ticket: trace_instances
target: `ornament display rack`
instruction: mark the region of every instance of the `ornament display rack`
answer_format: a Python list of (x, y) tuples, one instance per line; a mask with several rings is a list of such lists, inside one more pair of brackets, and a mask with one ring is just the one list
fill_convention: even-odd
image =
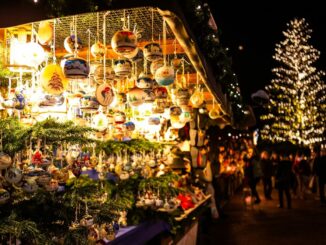
[[(22, 69), (16, 83), (5, 86), (4, 101), (0, 100), (1, 109), (8, 112), (6, 118), (1, 120), (0, 178), (0, 205), (5, 205), (6, 209), (0, 210), (0, 242), (13, 238), (24, 241), (31, 239), (40, 244), (50, 237), (59, 244), (74, 244), (84, 242), (94, 242), (101, 239), (113, 240), (118, 225), (137, 224), (148, 219), (161, 219), (170, 223), (172, 232), (176, 232), (176, 222), (184, 222), (209, 200), (210, 196), (195, 197), (195, 179), (190, 180), (179, 187), (175, 186), (181, 179), (170, 166), (178, 158), (186, 165), (184, 158), (173, 153), (169, 147), (176, 147), (180, 130), (188, 130), (184, 126), (194, 120), (193, 113), (201, 108), (203, 114), (213, 110), (219, 111), (214, 99), (183, 49), (178, 43), (171, 29), (162, 27), (167, 26), (159, 12), (150, 8), (136, 8), (66, 17), (46, 21), (46, 33), (51, 38), (40, 46), (38, 42), (43, 31), (41, 23), (25, 24), (29, 28), (11, 27), (3, 31), (4, 59), (8, 68), (12, 68), (11, 55), (24, 54), (23, 61), (30, 59), (34, 62), (37, 71), (27, 78), (21, 75)], [(158, 52), (165, 64), (160, 68), (167, 68), (160, 77), (153, 72), (157, 82), (149, 76), (141, 76), (142, 68), (147, 69), (147, 56), (138, 64), (132, 81), (130, 66), (127, 76), (122, 74), (130, 60), (121, 58), (122, 54), (113, 46), (118, 46), (121, 52), (132, 47), (146, 50), (145, 46), (153, 41), (161, 45), (163, 52), (148, 48), (150, 53)], [(89, 75), (89, 65), (97, 58), (91, 58), (89, 47), (96, 39), (102, 41), (107, 51), (102, 59), (103, 67), (114, 59), (115, 73), (121, 72), (108, 82), (106, 68), (99, 72), (103, 80), (90, 82), (95, 75)], [(159, 117), (149, 120), (154, 112), (148, 110), (141, 115), (137, 107), (143, 103), (147, 105), (161, 99), (164, 109)], [(20, 37), (26, 45), (31, 44), (44, 51), (40, 60), (36, 53), (23, 53), (28, 46), (20, 46), (21, 50), (15, 50), (12, 40)], [(80, 98), (101, 104), (90, 113), (82, 110)], [(43, 110), (50, 115), (44, 120), (34, 120), (34, 108)], [(130, 91), (118, 91), (118, 82), (131, 79)], [(114, 96), (123, 94), (129, 98), (120, 100), (118, 105), (111, 105)], [(153, 91), (158, 88), (155, 98), (143, 95), (148, 88)], [(57, 61), (69, 53), (72, 57), (64, 60), (62, 68)], [(56, 111), (64, 117), (63, 122), (54, 120)], [(23, 228), (21, 233), (13, 229), (18, 223)], [(179, 65), (171, 65), (172, 58), (181, 61)], [(179, 104), (173, 96), (183, 100), (183, 110)], [(83, 40), (84, 46), (78, 51), (79, 39)], [(150, 126), (156, 129), (155, 134), (149, 131)], [(191, 174), (184, 166), (184, 175)], [(48, 210), (59, 215), (47, 215)], [(130, 95), (133, 89), (137, 92), (134, 97)], [(127, 45), (120, 48), (117, 41)], [(187, 195), (190, 200), (180, 200)], [(85, 117), (92, 113), (90, 121)], [(31, 32), (18, 33), (23, 29)], [(46, 105), (39, 102), (45, 98)], [(168, 212), (159, 212), (162, 207)], [(168, 120), (172, 124), (168, 130)], [(132, 120), (140, 122), (137, 126)], [(86, 94), (86, 87), (91, 93)], [(146, 139), (147, 134), (153, 134)]]

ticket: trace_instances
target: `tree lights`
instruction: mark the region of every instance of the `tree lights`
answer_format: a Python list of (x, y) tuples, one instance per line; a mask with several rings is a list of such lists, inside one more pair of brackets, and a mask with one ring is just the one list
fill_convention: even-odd
[(312, 31), (304, 19), (295, 19), (288, 24), (288, 29), (284, 32), (285, 40), (276, 45), (275, 54), (273, 58), (279, 63), (279, 67), (272, 69), (275, 77), (270, 84), (266, 88), (271, 100), (267, 106), (267, 113), (260, 118), (266, 123), (261, 132), (262, 139), (276, 142), (289, 141), (296, 144), (307, 145), (322, 144), (326, 139), (325, 135), (326, 101), (326, 87), (322, 79), (326, 72), (317, 70), (313, 65), (319, 58), (320, 52), (308, 43)]

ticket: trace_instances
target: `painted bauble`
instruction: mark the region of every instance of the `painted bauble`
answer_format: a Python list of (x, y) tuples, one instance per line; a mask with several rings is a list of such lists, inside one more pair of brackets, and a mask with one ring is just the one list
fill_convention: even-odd
[(135, 34), (131, 31), (125, 30), (120, 30), (122, 31), (117, 31), (113, 36), (111, 40), (111, 44), (113, 51), (119, 55), (125, 56), (126, 55), (130, 55), (137, 47), (137, 38)]
[(149, 125), (159, 125), (160, 123), (160, 118), (158, 117), (149, 117), (148, 122)]
[(135, 124), (133, 122), (129, 121), (130, 122), (127, 122), (123, 125), (126, 127), (127, 131), (134, 131), (135, 129)]
[(180, 68), (182, 63), (182, 59), (175, 57), (171, 60), (171, 64), (175, 70), (179, 69)]
[(115, 113), (114, 116), (114, 122), (117, 124), (123, 124), (126, 120), (126, 116), (124, 112), (120, 111), (119, 111)]
[(45, 185), (45, 189), (50, 192), (58, 190), (59, 186), (58, 180), (54, 179), (52, 179)]
[(178, 106), (183, 106), (188, 105), (190, 98), (190, 94), (188, 89), (179, 89), (176, 93), (176, 102)]
[(102, 43), (98, 41), (99, 42), (97, 42), (91, 46), (91, 53), (93, 57), (98, 58), (102, 58), (104, 56), (106, 49), (103, 43)]
[(39, 25), (39, 26), (37, 34), (38, 40), (41, 45), (49, 45), (52, 40), (54, 31), (53, 29), (53, 25), (51, 22), (47, 21), (41, 21)]
[(136, 82), (136, 86), (139, 88), (143, 89), (147, 89), (152, 88), (154, 83), (153, 84), (152, 75), (144, 73), (140, 73), (139, 77)]
[(65, 77), (60, 66), (56, 64), (52, 64), (45, 66), (41, 72), (40, 76), (40, 80), (43, 90), (48, 93), (54, 95), (59, 95), (61, 94), (67, 89), (68, 85), (68, 81)]
[(51, 178), (51, 174), (47, 173), (49, 172), (44, 172), (43, 174), (37, 177), (36, 181), (38, 185), (43, 186), (47, 185), (50, 182)]
[(150, 68), (151, 74), (155, 75), (156, 71), (160, 68), (164, 66), (164, 62), (163, 59), (159, 59), (154, 61), (153, 61), (150, 66)]
[(170, 106), (170, 116), (180, 116), (182, 113), (182, 109), (180, 107), (176, 106), (172, 106), (171, 108)]
[(190, 101), (192, 105), (194, 108), (198, 108), (203, 104), (204, 100), (204, 95), (201, 91), (197, 90), (192, 94), (191, 98), (190, 96)]
[(125, 54), (124, 57), (131, 60), (135, 57), (137, 56), (139, 49), (140, 48), (136, 48), (136, 49), (128, 54)]
[(150, 89), (143, 89), (146, 94), (145, 103), (153, 103), (155, 101), (156, 97), (154, 92), (153, 89), (149, 88)]
[(14, 101), (15, 101), (14, 105), (15, 109), (19, 110), (23, 110), (25, 106), (26, 102), (25, 97), (23, 93), (24, 92), (16, 89), (15, 93), (15, 97)]
[(147, 95), (142, 89), (138, 88), (135, 87), (130, 90), (129, 91), (127, 94), (128, 101), (130, 105), (134, 106), (138, 106), (144, 103), (145, 99), (146, 99)]
[(65, 61), (64, 68), (64, 73), (66, 77), (67, 78), (74, 79), (87, 78), (90, 72), (90, 69), (87, 61), (84, 59), (77, 57), (71, 57), (73, 58), (69, 58)]
[(84, 95), (81, 99), (81, 110), (84, 111), (89, 111), (89, 112), (93, 111), (97, 111), (99, 107), (99, 103), (96, 98), (95, 96), (88, 95)]
[(143, 50), (144, 56), (147, 60), (152, 62), (153, 61), (160, 59), (162, 59), (163, 55), (162, 54), (162, 50), (159, 44), (157, 43), (150, 43), (146, 45), (145, 45)]
[(10, 198), (10, 193), (6, 190), (0, 187), (0, 205), (6, 203)]
[(80, 221), (80, 225), (88, 227), (92, 226), (94, 223), (94, 218), (90, 215), (88, 214), (84, 216)]
[(103, 106), (109, 106), (112, 102), (114, 98), (114, 94), (113, 90), (111, 86), (105, 83), (98, 85), (95, 93), (97, 101)]
[[(75, 35), (71, 35), (67, 37), (66, 37), (64, 41), (64, 48), (65, 48), (67, 52), (72, 53), (74, 53), (76, 48), (75, 45), (76, 45), (75, 40)], [(82, 43), (80, 39), (81, 38), (78, 38), (77, 43), (77, 52), (82, 49)]]
[(0, 170), (6, 169), (10, 167), (12, 163), (12, 160), (10, 156), (9, 155), (2, 152), (0, 152)]
[(154, 91), (156, 98), (161, 99), (166, 99), (168, 96), (168, 92), (166, 88), (167, 87), (158, 87), (154, 89)]
[(124, 59), (120, 59), (115, 61), (114, 62), (114, 70), (116, 75), (120, 77), (125, 77), (130, 75), (132, 70), (132, 65), (131, 61)]
[(22, 186), (22, 188), (25, 192), (29, 193), (33, 193), (37, 191), (39, 187), (38, 186), (36, 182), (34, 181), (36, 180), (27, 180), (29, 181), (25, 181)]
[(14, 167), (7, 169), (5, 175), (5, 177), (6, 181), (12, 184), (16, 184), (19, 183), (22, 179), (23, 175), (21, 170), (15, 167)]
[(163, 66), (156, 71), (155, 75), (155, 79), (157, 83), (161, 86), (167, 86), (173, 83), (174, 83), (175, 77), (174, 69), (172, 67), (164, 66)]
[[(101, 65), (96, 66), (96, 67), (93, 74), (94, 78), (97, 83), (102, 83), (104, 79), (104, 65), (101, 64)], [(106, 81), (115, 81), (113, 80), (117, 77), (116, 76), (114, 69), (111, 66), (107, 65), (105, 67), (105, 77)]]
[(170, 118), (171, 126), (172, 128), (179, 129), (184, 127), (185, 126), (185, 122), (181, 121), (180, 116), (171, 116)]
[(98, 113), (100, 114), (95, 115), (93, 118), (91, 126), (96, 129), (100, 131), (103, 131), (107, 129), (108, 125), (108, 118), (102, 113)]

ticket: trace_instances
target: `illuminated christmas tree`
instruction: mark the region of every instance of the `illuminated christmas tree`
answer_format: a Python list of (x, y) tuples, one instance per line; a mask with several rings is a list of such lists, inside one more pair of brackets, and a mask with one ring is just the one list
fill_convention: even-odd
[(321, 78), (326, 74), (322, 71), (318, 71), (314, 64), (319, 58), (320, 52), (308, 43), (312, 31), (304, 19), (295, 19), (288, 24), (288, 29), (284, 32), (285, 40), (276, 45), (275, 54), (273, 58), (278, 62), (279, 66), (272, 70), (275, 77), (266, 88), (268, 94), (270, 98), (266, 108), (266, 114), (260, 117), (265, 124), (261, 132), (262, 139), (275, 143), (278, 142), (289, 141), (298, 145), (309, 145), (325, 143), (326, 113), (326, 95), (325, 84)]

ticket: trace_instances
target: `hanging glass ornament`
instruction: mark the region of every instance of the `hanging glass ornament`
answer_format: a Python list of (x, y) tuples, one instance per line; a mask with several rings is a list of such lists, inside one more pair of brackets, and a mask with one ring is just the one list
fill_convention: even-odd
[(166, 23), (164, 19), (163, 22), (163, 37), (164, 53), (163, 62), (164, 60), (164, 66), (163, 66), (156, 70), (155, 75), (155, 79), (157, 83), (161, 86), (167, 86), (173, 83), (174, 83), (175, 77), (175, 73), (173, 68), (168, 66), (167, 67), (166, 56)]
[(157, 83), (161, 86), (166, 86), (170, 85), (174, 82), (175, 78), (175, 75), (174, 70), (172, 67), (164, 66), (158, 69), (155, 74), (155, 79)]
[(138, 106), (144, 103), (145, 100), (147, 95), (142, 89), (136, 87), (129, 90), (129, 92), (127, 94), (128, 101), (131, 106)]
[(154, 83), (153, 84), (152, 76), (150, 74), (142, 72), (143, 73), (140, 73), (139, 77), (136, 82), (136, 86), (139, 88), (144, 89), (148, 89), (152, 88)]
[(54, 30), (53, 25), (50, 21), (41, 21), (39, 25), (37, 34), (38, 40), (41, 45), (49, 45), (52, 40), (54, 34)]
[(77, 52), (81, 50), (82, 48), (82, 42), (80, 38), (78, 36), (77, 38), (77, 42), (74, 34), (71, 35), (65, 38), (64, 43), (64, 47), (68, 53), (74, 53), (77, 49)]
[(111, 41), (111, 45), (114, 52), (117, 54), (125, 57), (128, 58), (127, 56), (132, 54), (136, 55), (135, 51), (137, 48), (137, 38), (135, 34), (131, 31), (127, 30), (120, 30), (122, 31), (117, 31), (113, 36)]
[(12, 184), (16, 184), (20, 182), (21, 181), (23, 176), (22, 171), (14, 166), (6, 170), (5, 177), (6, 181)]
[(0, 187), (0, 204), (5, 204), (10, 198), (10, 193), (6, 190)]
[(211, 119), (213, 119), (213, 120), (218, 118), (222, 116), (221, 115), (220, 105), (216, 106), (215, 105), (215, 100), (213, 97), (213, 106), (209, 112), (208, 114)]
[(111, 86), (105, 83), (98, 85), (95, 93), (97, 101), (103, 106), (108, 106), (112, 103), (114, 98), (114, 94), (113, 90)]
[[(97, 65), (94, 71), (94, 78), (97, 83), (103, 83), (104, 75), (104, 67), (101, 63), (101, 65)], [(116, 77), (116, 76), (115, 72), (111, 66), (107, 65), (106, 64), (105, 72), (106, 76), (105, 77), (107, 81), (114, 81)]]
[(168, 92), (166, 88), (167, 87), (156, 87), (155, 89), (154, 87), (154, 92), (157, 99), (166, 99), (168, 96)]
[(102, 131), (106, 130), (108, 126), (108, 119), (104, 113), (103, 113), (101, 109), (99, 113), (100, 114), (98, 114), (93, 117), (92, 124), (91, 124), (93, 128), (98, 129), (96, 130)]
[(12, 163), (12, 161), (11, 157), (7, 154), (6, 154), (3, 152), (1, 152), (2, 149), (0, 149), (0, 167), (0, 171), (4, 169), (6, 169), (10, 167)]
[(91, 53), (94, 58), (103, 58), (104, 54), (105, 54), (106, 50), (105, 46), (99, 41), (96, 42), (96, 43), (91, 46)]
[(88, 64), (86, 60), (82, 58), (77, 57), (73, 57), (66, 60), (65, 59), (64, 69), (64, 73), (66, 78), (74, 79), (87, 78), (90, 72), (90, 69)]
[[(124, 10), (123, 25), (122, 29), (121, 31), (117, 31), (113, 36), (111, 40), (111, 46), (114, 52), (117, 54), (125, 57), (125, 55), (129, 55), (134, 52), (137, 48), (137, 36), (134, 32), (130, 31), (130, 27), (129, 29), (130, 24), (129, 19), (129, 15), (128, 17), (128, 21), (126, 24), (126, 17), (125, 12)], [(127, 24), (128, 26), (125, 25)]]
[(124, 112), (120, 111), (116, 112), (115, 111), (114, 118), (114, 122), (117, 124), (121, 124), (125, 123), (126, 119), (126, 116)]
[(59, 95), (61, 94), (67, 89), (68, 85), (68, 81), (65, 77), (60, 66), (56, 64), (50, 64), (46, 66), (45, 66), (41, 72), (40, 76), (40, 80), (43, 90), (48, 93), (54, 95)]
[(163, 56), (161, 47), (160, 46), (158, 43), (152, 42), (153, 43), (148, 43), (148, 44), (144, 46), (144, 50), (143, 51), (145, 59), (146, 59), (151, 62), (162, 59)]
[(124, 59), (119, 59), (115, 61), (114, 62), (114, 70), (117, 76), (122, 77), (126, 77), (130, 75), (132, 70), (132, 65), (131, 61)]

